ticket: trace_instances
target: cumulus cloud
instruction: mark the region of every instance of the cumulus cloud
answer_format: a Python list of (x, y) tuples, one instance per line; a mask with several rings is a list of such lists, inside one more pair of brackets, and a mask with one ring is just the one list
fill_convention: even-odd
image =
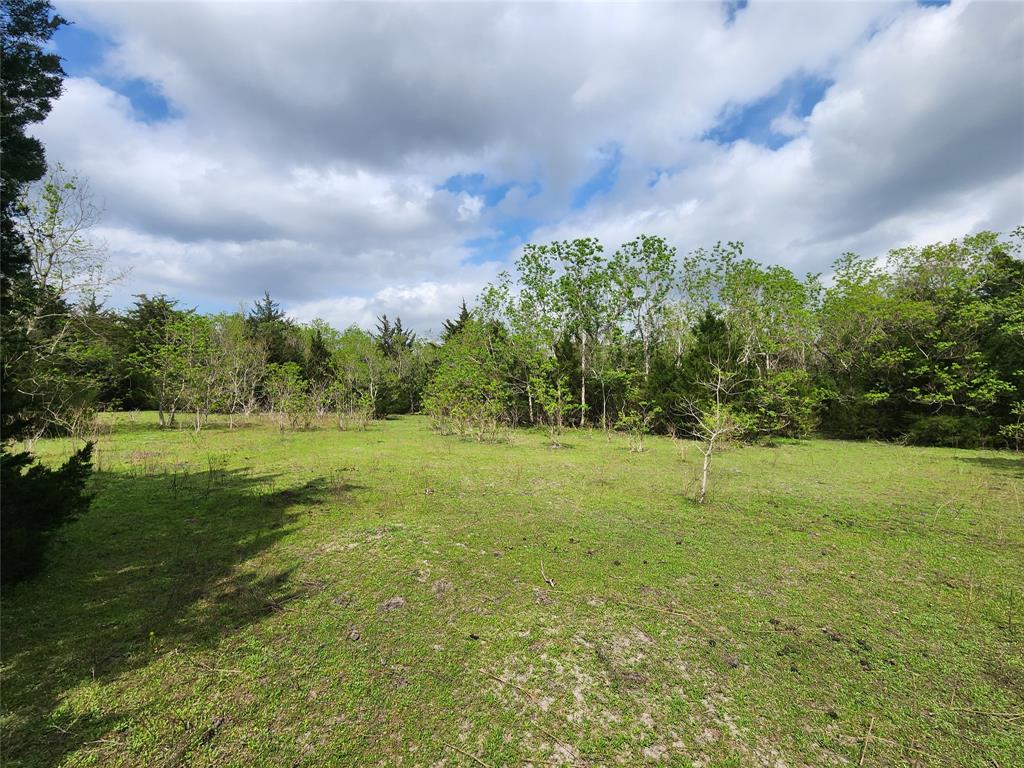
[[(845, 249), (867, 251), (989, 227), (1006, 230), (1024, 219), (1024, 96), (1019, 75), (1024, 62), (1024, 9), (1016, 4), (965, 4), (933, 9), (893, 3), (793, 4), (753, 3), (732, 18), (719, 4), (523, 4), (151, 3), (61, 4), (60, 12), (111, 41), (95, 69), (71, 79), (48, 120), (37, 129), (51, 156), (86, 175), (107, 206), (103, 235), (117, 264), (135, 267), (117, 296), (124, 303), (132, 292), (164, 290), (207, 308), (231, 308), (269, 289), (295, 316), (369, 325), (383, 311), (423, 329), (436, 328), (515, 255), (477, 245), (598, 233), (611, 246), (640, 232), (665, 234), (683, 250), (724, 238), (744, 240), (759, 259), (819, 270)], [(807, 113), (785, 103), (776, 114), (755, 115), (748, 109), (803, 76), (831, 83)], [(168, 117), (141, 116), (119, 84), (143, 80), (171, 105)], [(729, 142), (711, 137), (728, 114), (749, 131)], [(482, 188), (460, 189), (447, 180), (472, 174)]]

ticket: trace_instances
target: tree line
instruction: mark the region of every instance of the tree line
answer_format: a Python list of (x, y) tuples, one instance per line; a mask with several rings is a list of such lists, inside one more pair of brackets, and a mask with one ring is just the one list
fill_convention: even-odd
[(595, 238), (526, 246), (513, 271), (486, 288), (464, 333), (442, 347), (424, 399), (426, 407), (442, 430), (480, 434), (504, 424), (545, 424), (555, 436), (567, 424), (620, 428), (640, 436), (650, 430), (699, 435), (710, 410), (736, 424), (729, 432), (748, 439), (815, 434), (845, 438), (906, 440), (917, 444), (1019, 446), (1024, 434), (1024, 263), (1020, 258), (1024, 227), (1007, 238), (987, 231), (947, 243), (894, 249), (884, 261), (845, 254), (833, 264), (827, 282), (817, 273), (799, 277), (783, 266), (765, 266), (745, 256), (742, 242), (721, 243), (680, 257), (663, 238), (643, 235), (607, 255)]
[(164, 295), (138, 297), (128, 310), (109, 310), (88, 299), (61, 307), (59, 335), (43, 329), (47, 352), (36, 356), (33, 394), (24, 408), (38, 434), (88, 435), (96, 410), (154, 409), (164, 427), (186, 417), (192, 429), (201, 430), (211, 414), (272, 414), (284, 428), (308, 427), (329, 417), (345, 428), (390, 414), (424, 412), (440, 432), (483, 438), (513, 426), (543, 426), (555, 445), (566, 427), (590, 426), (627, 432), (639, 451), (646, 433), (704, 436), (713, 421), (724, 435), (747, 440), (815, 434), (844, 438), (904, 440), (915, 444), (1018, 447), (1024, 435), (1024, 262), (1019, 258), (1024, 228), (1005, 238), (988, 231), (941, 244), (894, 249), (883, 261), (846, 254), (833, 264), (827, 280), (747, 258), (741, 242), (722, 243), (681, 256), (662, 237), (642, 235), (608, 254), (594, 237), (526, 246), (511, 271), (486, 287), (471, 310), (464, 302), (436, 340), (422, 338), (384, 315), (373, 329), (336, 329), (320, 319), (303, 325), (288, 318), (268, 292), (247, 311), (203, 315)]

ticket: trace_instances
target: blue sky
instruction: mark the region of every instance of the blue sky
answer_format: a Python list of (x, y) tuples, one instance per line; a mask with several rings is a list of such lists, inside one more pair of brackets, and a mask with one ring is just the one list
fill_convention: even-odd
[(68, 71), (65, 93), (39, 131), (50, 157), (86, 177), (106, 212), (98, 232), (115, 269), (131, 269), (110, 295), (111, 303), (124, 306), (135, 292), (166, 292), (210, 310), (233, 309), (270, 290), (297, 318), (372, 325), (374, 314), (399, 315), (423, 332), (432, 328), (513, 261), (525, 242), (598, 235), (608, 251), (641, 233), (664, 235), (682, 252), (723, 239), (741, 239), (759, 260), (818, 272), (846, 250), (878, 255), (895, 245), (944, 239), (982, 228), (1007, 230), (1024, 219), (1024, 100), (1018, 76), (1024, 64), (1024, 6), (1008, 3), (777, 3), (525, 4), (310, 4), (140, 3), (56, 3), (60, 12), (77, 23), (59, 30), (54, 41)]
[(174, 116), (173, 110), (161, 93), (157, 84), (142, 78), (115, 77), (104, 64), (104, 57), (116, 47), (114, 40), (79, 23), (73, 23), (59, 28), (53, 37), (53, 42), (62, 57), (64, 70), (70, 77), (89, 77), (129, 99), (139, 119), (146, 122), (156, 122)]

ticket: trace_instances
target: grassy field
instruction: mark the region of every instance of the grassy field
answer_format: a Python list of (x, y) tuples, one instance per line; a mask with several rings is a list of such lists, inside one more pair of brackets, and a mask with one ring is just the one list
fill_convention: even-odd
[[(45, 575), (3, 594), (3, 753), (6, 766), (505, 766), (509, 765), (882, 766), (1022, 766), (1024, 762), (1024, 464), (1017, 454), (823, 441), (733, 450), (721, 456), (706, 507), (692, 502), (698, 459), (696, 448), (658, 437), (644, 454), (629, 453), (624, 437), (585, 432), (567, 434), (563, 450), (551, 450), (540, 433), (521, 432), (502, 443), (480, 444), (439, 437), (418, 416), (380, 422), (364, 432), (281, 432), (269, 425), (213, 426), (202, 433), (156, 430), (154, 416), (122, 417), (98, 447), (92, 511), (60, 533)], [(53, 461), (68, 451), (67, 443), (50, 440), (37, 449)]]

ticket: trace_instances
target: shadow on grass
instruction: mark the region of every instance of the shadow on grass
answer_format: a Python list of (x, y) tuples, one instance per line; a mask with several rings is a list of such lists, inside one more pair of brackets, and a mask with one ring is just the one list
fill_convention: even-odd
[(259, 621), (302, 593), (291, 589), (288, 570), (269, 570), (246, 564), (285, 535), (305, 507), (331, 495), (339, 497), (352, 488), (320, 479), (296, 486), (282, 486), (278, 477), (238, 471), (132, 474), (97, 472), (94, 476), (95, 499), (89, 512), (59, 534), (51, 547), (50, 562), (38, 578), (5, 591), (2, 617), (3, 653), (3, 753), (5, 765), (54, 766), (83, 745), (104, 738), (130, 711), (107, 716), (73, 716), (60, 708), (65, 693), (88, 681), (108, 682), (129, 671), (152, 664), (168, 653), (212, 647), (226, 636)]
[(958, 457), (959, 461), (973, 464), (1002, 473), (1010, 474), (1016, 477), (1024, 478), (1024, 457), (986, 457)]

